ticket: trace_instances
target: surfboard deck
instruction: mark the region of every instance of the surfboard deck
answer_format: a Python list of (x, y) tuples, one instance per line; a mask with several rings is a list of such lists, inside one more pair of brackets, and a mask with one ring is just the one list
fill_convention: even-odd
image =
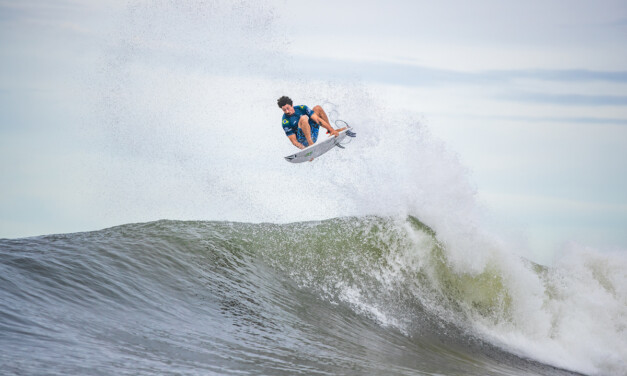
[(337, 137), (330, 136), (324, 140), (320, 140), (312, 145), (305, 148), (299, 151), (298, 153), (287, 156), (285, 158), (288, 162), (295, 163), (300, 163), (309, 161), (320, 156), (324, 154), (339, 144), (346, 136), (346, 129), (341, 131)]

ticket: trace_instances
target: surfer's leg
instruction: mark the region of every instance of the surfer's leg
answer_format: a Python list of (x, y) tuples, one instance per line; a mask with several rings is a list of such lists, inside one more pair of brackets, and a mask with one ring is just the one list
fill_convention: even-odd
[[(326, 113), (323, 108), (319, 105), (316, 105), (313, 109), (314, 113), (316, 114), (332, 127), (335, 128), (330, 122)], [(342, 131), (347, 128), (345, 127), (343, 128), (337, 129), (338, 132)], [(327, 131), (328, 135), (329, 131)]]
[(317, 105), (313, 107), (313, 111), (320, 117), (329, 124), (331, 124), (326, 113), (323, 108), (319, 105)]
[(309, 124), (309, 120), (307, 116), (302, 116), (299, 120), (299, 127), (302, 131), (309, 145), (313, 145), (314, 143), (311, 136), (311, 128)]

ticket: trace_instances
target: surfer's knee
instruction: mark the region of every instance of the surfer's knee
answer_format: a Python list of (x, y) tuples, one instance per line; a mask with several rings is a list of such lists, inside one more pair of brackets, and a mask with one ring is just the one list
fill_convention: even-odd
[(308, 125), (309, 119), (309, 117), (305, 115), (302, 115), (299, 120), (299, 126), (302, 126), (306, 124)]
[(323, 108), (319, 105), (317, 105), (313, 107), (313, 109), (314, 113), (319, 114), (319, 115), (324, 113), (324, 112)]

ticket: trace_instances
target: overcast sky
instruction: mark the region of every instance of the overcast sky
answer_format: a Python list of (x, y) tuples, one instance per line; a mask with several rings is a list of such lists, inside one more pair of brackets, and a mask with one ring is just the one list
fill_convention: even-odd
[[(163, 219), (194, 219), (286, 222), (382, 212), (372, 201), (383, 200), (382, 207), (413, 206), (409, 213), (434, 219), (423, 195), (454, 217), (455, 208), (444, 208), (447, 202), (471, 200), (494, 225), (520, 243), (530, 257), (545, 263), (570, 240), (599, 249), (627, 249), (627, 4), (623, 1), (225, 1), (32, 1), (0, 1), (0, 238), (92, 230), (130, 222)], [(278, 126), (281, 113), (274, 103), (284, 93), (300, 104), (325, 104), (353, 124), (360, 135), (349, 149), (308, 166), (291, 166), (281, 159), (292, 150)], [(323, 203), (304, 212), (301, 205), (285, 203), (285, 192), (300, 192), (308, 179), (331, 180), (307, 195)], [(415, 127), (430, 141), (411, 139)], [(443, 170), (460, 178), (449, 185)], [(392, 155), (393, 150), (404, 150), (404, 159)], [(451, 197), (444, 193), (444, 186), (453, 186)], [(380, 198), (387, 192), (403, 199)], [(352, 199), (328, 199), (336, 193)]]

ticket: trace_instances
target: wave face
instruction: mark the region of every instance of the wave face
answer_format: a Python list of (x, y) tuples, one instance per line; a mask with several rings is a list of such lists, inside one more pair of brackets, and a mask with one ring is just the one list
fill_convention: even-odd
[[(513, 264), (495, 259), (481, 270), (461, 270), (449, 260), (450, 254), (433, 231), (415, 218), (356, 217), (280, 225), (221, 222), (189, 222), (167, 221), (125, 225), (101, 231), (0, 241), (1, 258), (0, 273), (0, 361), (4, 374), (162, 374), (370, 375), (560, 375), (578, 372), (597, 374), (625, 374), (625, 297), (624, 272), (598, 260), (586, 259), (566, 269), (548, 269), (523, 261)], [(586, 284), (585, 298), (577, 299), (579, 284)], [(583, 317), (589, 312), (596, 312), (597, 318)]]

